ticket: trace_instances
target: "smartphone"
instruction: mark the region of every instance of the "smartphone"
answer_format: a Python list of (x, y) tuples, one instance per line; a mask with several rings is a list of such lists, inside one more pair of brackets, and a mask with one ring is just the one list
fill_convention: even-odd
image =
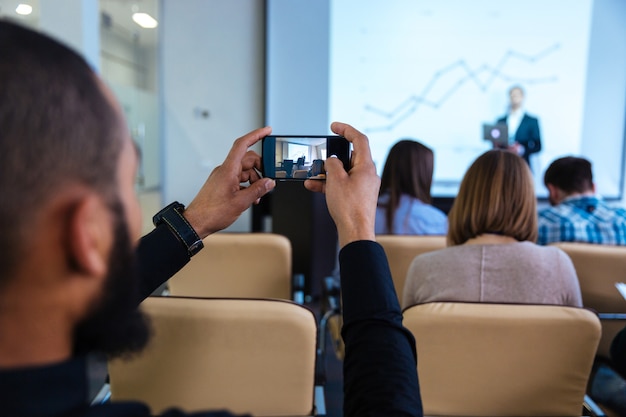
[(262, 160), (263, 176), (279, 180), (304, 180), (308, 179), (325, 180), (326, 176), (324, 166), (326, 158), (335, 154), (342, 162), (347, 172), (350, 168), (350, 154), (351, 144), (343, 136), (286, 136), (272, 135), (264, 138), (262, 142)]

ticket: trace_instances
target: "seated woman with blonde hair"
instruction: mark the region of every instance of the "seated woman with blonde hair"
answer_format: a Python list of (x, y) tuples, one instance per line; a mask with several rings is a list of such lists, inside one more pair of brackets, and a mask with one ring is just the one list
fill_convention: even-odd
[(522, 158), (510, 152), (499, 150), (491, 150), (480, 156), (470, 167), (462, 180), (458, 194), (448, 216), (447, 248), (418, 256), (413, 261), (409, 269), (403, 293), (403, 307), (431, 301), (454, 301), (561, 305), (582, 306), (581, 294), (575, 270), (569, 257), (562, 251), (555, 247), (537, 245), (537, 214), (532, 175), (528, 166)]

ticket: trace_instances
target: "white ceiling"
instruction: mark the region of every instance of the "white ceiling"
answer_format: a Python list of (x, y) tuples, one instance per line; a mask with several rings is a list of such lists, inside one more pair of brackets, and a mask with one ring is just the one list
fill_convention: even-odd
[[(140, 27), (133, 21), (131, 16), (134, 11), (146, 12), (159, 21), (158, 6), (158, 0), (99, 0), (101, 12), (111, 17), (112, 27), (117, 33), (124, 34), (130, 37), (135, 37), (143, 46), (154, 46), (157, 41), (157, 35), (158, 27), (155, 29), (145, 29)], [(8, 16), (20, 21), (29, 26), (34, 27), (38, 26), (40, 7), (40, 0), (0, 0), (0, 16)], [(28, 16), (21, 16), (14, 12), (19, 3), (25, 3), (30, 4), (33, 8), (33, 13)]]

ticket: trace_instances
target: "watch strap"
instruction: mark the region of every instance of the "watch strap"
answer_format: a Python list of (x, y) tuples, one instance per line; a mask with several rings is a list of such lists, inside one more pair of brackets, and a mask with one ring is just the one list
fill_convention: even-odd
[(187, 220), (183, 215), (185, 209), (184, 205), (178, 202), (173, 202), (157, 213), (153, 218), (153, 224), (156, 226), (165, 223), (168, 227), (181, 241), (186, 247), (190, 256), (190, 257), (199, 252), (204, 246), (202, 240)]

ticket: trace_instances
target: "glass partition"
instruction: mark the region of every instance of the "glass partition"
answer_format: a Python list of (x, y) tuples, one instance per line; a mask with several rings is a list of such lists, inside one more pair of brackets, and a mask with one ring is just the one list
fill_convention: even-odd
[[(115, 93), (125, 112), (131, 134), (141, 151), (141, 160), (137, 183), (140, 192), (151, 192), (160, 190), (160, 163), (158, 85), (157, 57), (158, 43), (158, 0), (133, 1), (129, 0), (100, 0), (101, 17), (100, 21), (101, 63), (101, 75)], [(146, 28), (146, 23), (140, 20), (138, 24), (133, 18), (136, 14), (147, 15), (154, 19), (155, 27), (149, 22)]]
[[(158, 0), (99, 0), (98, 4), (100, 15), (99, 23), (100, 67), (98, 71), (117, 97), (123, 108), (131, 135), (140, 149), (141, 157), (137, 180), (137, 188), (144, 215), (144, 233), (152, 228), (151, 217), (161, 207), (161, 173), (158, 76), (158, 49), (159, 17)], [(63, 13), (56, 15), (61, 7), (73, 4), (71, 0), (0, 0), (0, 16), (12, 19), (28, 27), (38, 30), (52, 19), (69, 19)], [(68, 21), (66, 25), (73, 25), (77, 22)]]

